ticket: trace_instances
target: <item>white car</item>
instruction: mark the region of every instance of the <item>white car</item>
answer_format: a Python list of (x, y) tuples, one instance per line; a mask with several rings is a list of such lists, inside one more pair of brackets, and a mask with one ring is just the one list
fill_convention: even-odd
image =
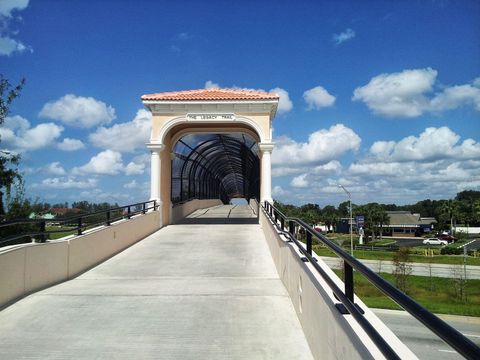
[(423, 239), (423, 244), (428, 245), (448, 245), (448, 241), (446, 240), (441, 240), (437, 238), (428, 238), (424, 240)]

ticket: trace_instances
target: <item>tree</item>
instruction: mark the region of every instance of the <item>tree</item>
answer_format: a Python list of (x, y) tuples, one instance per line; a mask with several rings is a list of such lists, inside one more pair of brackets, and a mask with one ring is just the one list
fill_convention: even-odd
[(412, 267), (410, 263), (410, 252), (409, 248), (400, 248), (395, 254), (393, 258), (393, 264), (394, 266), (392, 274), (395, 279), (395, 284), (397, 288), (407, 294), (408, 288), (408, 279), (412, 272)]
[(366, 234), (371, 233), (373, 240), (375, 237), (376, 232), (378, 232), (381, 239), (382, 233), (382, 226), (388, 224), (389, 224), (389, 218), (382, 205), (375, 203), (368, 203), (370, 204), (363, 205), (357, 208), (357, 213), (365, 215), (365, 220), (364, 229)]
[[(0, 217), (5, 215), (3, 194), (10, 196), (11, 186), (17, 181), (21, 181), (21, 176), (17, 167), (19, 163), (20, 157), (18, 154), (13, 154), (8, 151), (2, 150), (1, 143), (1, 137), (0, 140)], [(8, 80), (0, 73), (0, 125), (2, 125), (9, 113), (9, 108), (12, 103), (19, 95), (25, 83), (25, 79), (22, 79), (17, 86), (12, 86)]]
[(390, 223), (390, 218), (386, 212), (382, 207), (379, 213), (378, 214), (378, 220), (379, 228), (380, 240), (382, 240), (383, 226), (385, 225), (389, 225)]
[(334, 226), (335, 226), (338, 217), (336, 208), (332, 205), (328, 205), (323, 208), (322, 215), (322, 219), (327, 227), (327, 228), (329, 232), (331, 227), (335, 230)]
[(458, 215), (459, 205), (458, 201), (456, 200), (449, 199), (449, 200), (444, 201), (440, 208), (441, 213), (447, 216), (450, 221), (450, 230), (453, 234), (454, 221)]
[(300, 216), (304, 221), (311, 225), (316, 225), (321, 219), (321, 209), (318, 204), (312, 204), (308, 203), (310, 204), (302, 205), (299, 209), (301, 213)]

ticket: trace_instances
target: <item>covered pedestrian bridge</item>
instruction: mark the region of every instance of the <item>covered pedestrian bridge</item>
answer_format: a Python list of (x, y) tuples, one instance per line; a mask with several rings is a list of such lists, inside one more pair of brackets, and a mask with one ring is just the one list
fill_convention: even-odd
[[(78, 359), (416, 359), (415, 355), (354, 293), (354, 269), (468, 359), (480, 359), (480, 349), (456, 330), (450, 327), (301, 220), (288, 218), (272, 205), (271, 186), (272, 122), (278, 106), (278, 94), (222, 88), (143, 95), (142, 101), (152, 113), (152, 132), (147, 146), (151, 153), (151, 189), (150, 201), (68, 219), (77, 234), (52, 241), (47, 240), (49, 233), (41, 219), (21, 221), (41, 230), (29, 234), (41, 241), (0, 248), (0, 346), (2, 359), (74, 358)], [(341, 280), (311, 249), (314, 241), (327, 247), (340, 257), (345, 272)], [(102, 221), (87, 228), (85, 219), (93, 215)], [(246, 199), (243, 205), (230, 203), (237, 198)], [(19, 222), (0, 226), (18, 226)]]
[(150, 141), (147, 145), (151, 152), (151, 200), (155, 200), (161, 205), (162, 225), (173, 224), (198, 208), (230, 203), (231, 199), (242, 198), (249, 202), (255, 199), (272, 202), (271, 189), (271, 154), (274, 147), (272, 140), (272, 122), (277, 110), (279, 98), (277, 94), (248, 90), (218, 89), (202, 89), (198, 90), (149, 94), (142, 96), (143, 103), (152, 113), (152, 128)]

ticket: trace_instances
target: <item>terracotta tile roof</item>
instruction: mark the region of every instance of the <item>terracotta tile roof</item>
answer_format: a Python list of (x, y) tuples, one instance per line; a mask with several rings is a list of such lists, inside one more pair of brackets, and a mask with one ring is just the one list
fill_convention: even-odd
[(170, 92), (166, 92), (142, 95), (141, 99), (144, 101), (211, 101), (247, 100), (279, 100), (279, 94), (252, 90), (232, 89), (210, 88), (208, 89), (204, 89)]

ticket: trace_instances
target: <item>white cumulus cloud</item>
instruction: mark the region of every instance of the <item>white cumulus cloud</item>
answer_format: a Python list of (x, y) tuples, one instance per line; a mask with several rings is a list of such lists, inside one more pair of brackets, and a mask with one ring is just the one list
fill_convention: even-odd
[(45, 171), (51, 174), (56, 175), (65, 175), (66, 173), (65, 169), (61, 166), (60, 162), (52, 162), (45, 167)]
[(337, 174), (341, 172), (342, 168), (342, 166), (340, 162), (336, 160), (333, 160), (323, 165), (319, 165), (313, 168), (313, 173), (316, 174)]
[(138, 187), (139, 185), (136, 181), (135, 179), (129, 182), (124, 184), (123, 187), (127, 189), (134, 189)]
[(124, 170), (122, 159), (122, 155), (118, 152), (110, 150), (105, 150), (92, 157), (88, 163), (82, 166), (73, 168), (72, 172), (75, 174), (88, 174), (111, 175), (115, 175)]
[(126, 176), (142, 174), (145, 170), (145, 163), (142, 161), (144, 157), (137, 157), (135, 158), (125, 166), (123, 163), (122, 155), (120, 152), (109, 150), (105, 150), (92, 157), (89, 162), (81, 166), (72, 168), (72, 173), (75, 175), (84, 175), (88, 174), (101, 175), (115, 175), (123, 172)]
[(0, 16), (9, 17), (11, 17), (14, 10), (18, 10), (19, 11), (24, 9), (28, 6), (29, 2), (29, 0), (2, 0), (0, 3)]
[(145, 169), (145, 164), (143, 163), (136, 163), (132, 161), (133, 162), (130, 162), (126, 165), (124, 170), (126, 175), (128, 176), (133, 175), (139, 175), (144, 173)]
[(336, 43), (334, 44), (339, 45), (346, 41), (353, 39), (356, 35), (355, 31), (350, 28), (347, 28), (346, 30), (338, 34), (333, 34), (332, 36), (332, 40)]
[(140, 109), (133, 120), (129, 122), (114, 125), (111, 127), (100, 127), (93, 133), (89, 135), (89, 141), (95, 146), (120, 152), (131, 152), (138, 148), (145, 148), (145, 144), (150, 137), (151, 125), (151, 113), (145, 109)]
[(0, 36), (0, 56), (2, 55), (9, 56), (17, 52), (17, 53), (21, 53), (28, 50), (28, 51), (32, 52), (32, 48), (22, 43), (21, 41), (13, 39), (9, 36), (8, 35), (4, 36)]
[(29, 0), (0, 0), (0, 56), (9, 56), (15, 53), (21, 53), (27, 51), (33, 52), (31, 47), (22, 43), (22, 42), (11, 37), (11, 35), (16, 35), (16, 32), (10, 30), (11, 22), (19, 20), (12, 16), (13, 11), (20, 11), (25, 9), (28, 6)]
[(43, 180), (39, 183), (36, 183), (32, 185), (33, 188), (56, 189), (81, 189), (94, 188), (97, 184), (97, 180), (92, 178), (84, 180), (80, 180), (73, 177), (57, 177), (53, 178), (47, 178)]
[(425, 69), (405, 70), (399, 73), (383, 74), (373, 77), (367, 85), (356, 88), (354, 92), (353, 100), (360, 100), (366, 103), (368, 107), (376, 113), (387, 116), (414, 117), (421, 115), (428, 106), (428, 100), (425, 96), (425, 93), (431, 92), (437, 75), (437, 71), (430, 68)]
[(207, 81), (206, 82), (204, 87), (207, 89), (212, 88), (220, 88), (220, 85), (217, 83), (212, 82), (214, 81), (209, 80)]
[(305, 188), (309, 186), (309, 183), (307, 179), (307, 174), (303, 174), (298, 176), (297, 176), (292, 179), (291, 184), (292, 187), (301, 188)]
[(68, 94), (56, 100), (46, 103), (43, 107), (39, 114), (40, 116), (60, 121), (72, 127), (89, 128), (103, 124), (107, 124), (116, 118), (115, 113), (115, 109), (111, 106), (107, 105), (103, 102), (90, 97), (77, 96), (73, 94)]
[(6, 117), (6, 118), (0, 130), (0, 137), (2, 141), (1, 146), (8, 150), (21, 153), (21, 152), (32, 151), (52, 145), (61, 134), (64, 128), (53, 123), (42, 123), (32, 128), (28, 120), (18, 115)]
[(309, 135), (308, 142), (302, 143), (297, 142), (287, 137), (282, 137), (275, 139), (276, 146), (272, 154), (272, 165), (286, 166), (289, 165), (294, 167), (303, 164), (317, 164), (326, 163), (339, 157), (348, 151), (356, 150), (359, 148), (361, 141), (360, 137), (351, 129), (342, 124), (332, 125), (329, 129), (321, 129)]
[(278, 107), (277, 111), (279, 115), (284, 114), (292, 110), (293, 106), (293, 104), (289, 97), (289, 93), (286, 90), (279, 87), (277, 87), (272, 89), (269, 91), (279, 95), (279, 100)]
[(389, 117), (417, 117), (427, 112), (437, 113), (467, 105), (471, 105), (480, 112), (480, 90), (476, 85), (476, 78), (471, 84), (457, 85), (444, 88), (437, 93), (433, 93), (438, 72), (430, 68), (407, 70), (395, 73), (381, 74), (372, 78), (369, 83), (354, 90), (353, 100), (362, 101), (375, 113)]
[(81, 140), (68, 138), (64, 138), (62, 142), (57, 145), (60, 150), (65, 151), (74, 151), (79, 150), (85, 148), (84, 144)]
[(283, 189), (281, 186), (277, 185), (273, 187), (272, 191), (272, 195), (276, 197), (279, 197), (284, 196), (288, 194), (288, 191)]
[(317, 86), (304, 92), (303, 97), (308, 105), (308, 109), (320, 109), (324, 107), (328, 107), (333, 105), (336, 99), (336, 97), (330, 94), (326, 89), (321, 86)]
[(437, 128), (431, 127), (425, 129), (418, 137), (414, 136), (409, 136), (404, 138), (397, 142), (393, 141), (378, 141), (373, 144), (370, 149), (370, 153), (378, 160), (393, 162), (416, 161), (426, 161), (450, 158), (459, 159), (476, 159), (480, 158), (480, 144), (472, 139), (467, 139), (460, 143), (460, 136), (447, 127), (443, 127)]
[(449, 87), (446, 88), (432, 99), (430, 103), (430, 107), (431, 111), (435, 112), (439, 112), (454, 109), (464, 105), (470, 105), (474, 107), (477, 111), (480, 111), (480, 89), (476, 87), (469, 84), (464, 84), (466, 85), (461, 85)]

